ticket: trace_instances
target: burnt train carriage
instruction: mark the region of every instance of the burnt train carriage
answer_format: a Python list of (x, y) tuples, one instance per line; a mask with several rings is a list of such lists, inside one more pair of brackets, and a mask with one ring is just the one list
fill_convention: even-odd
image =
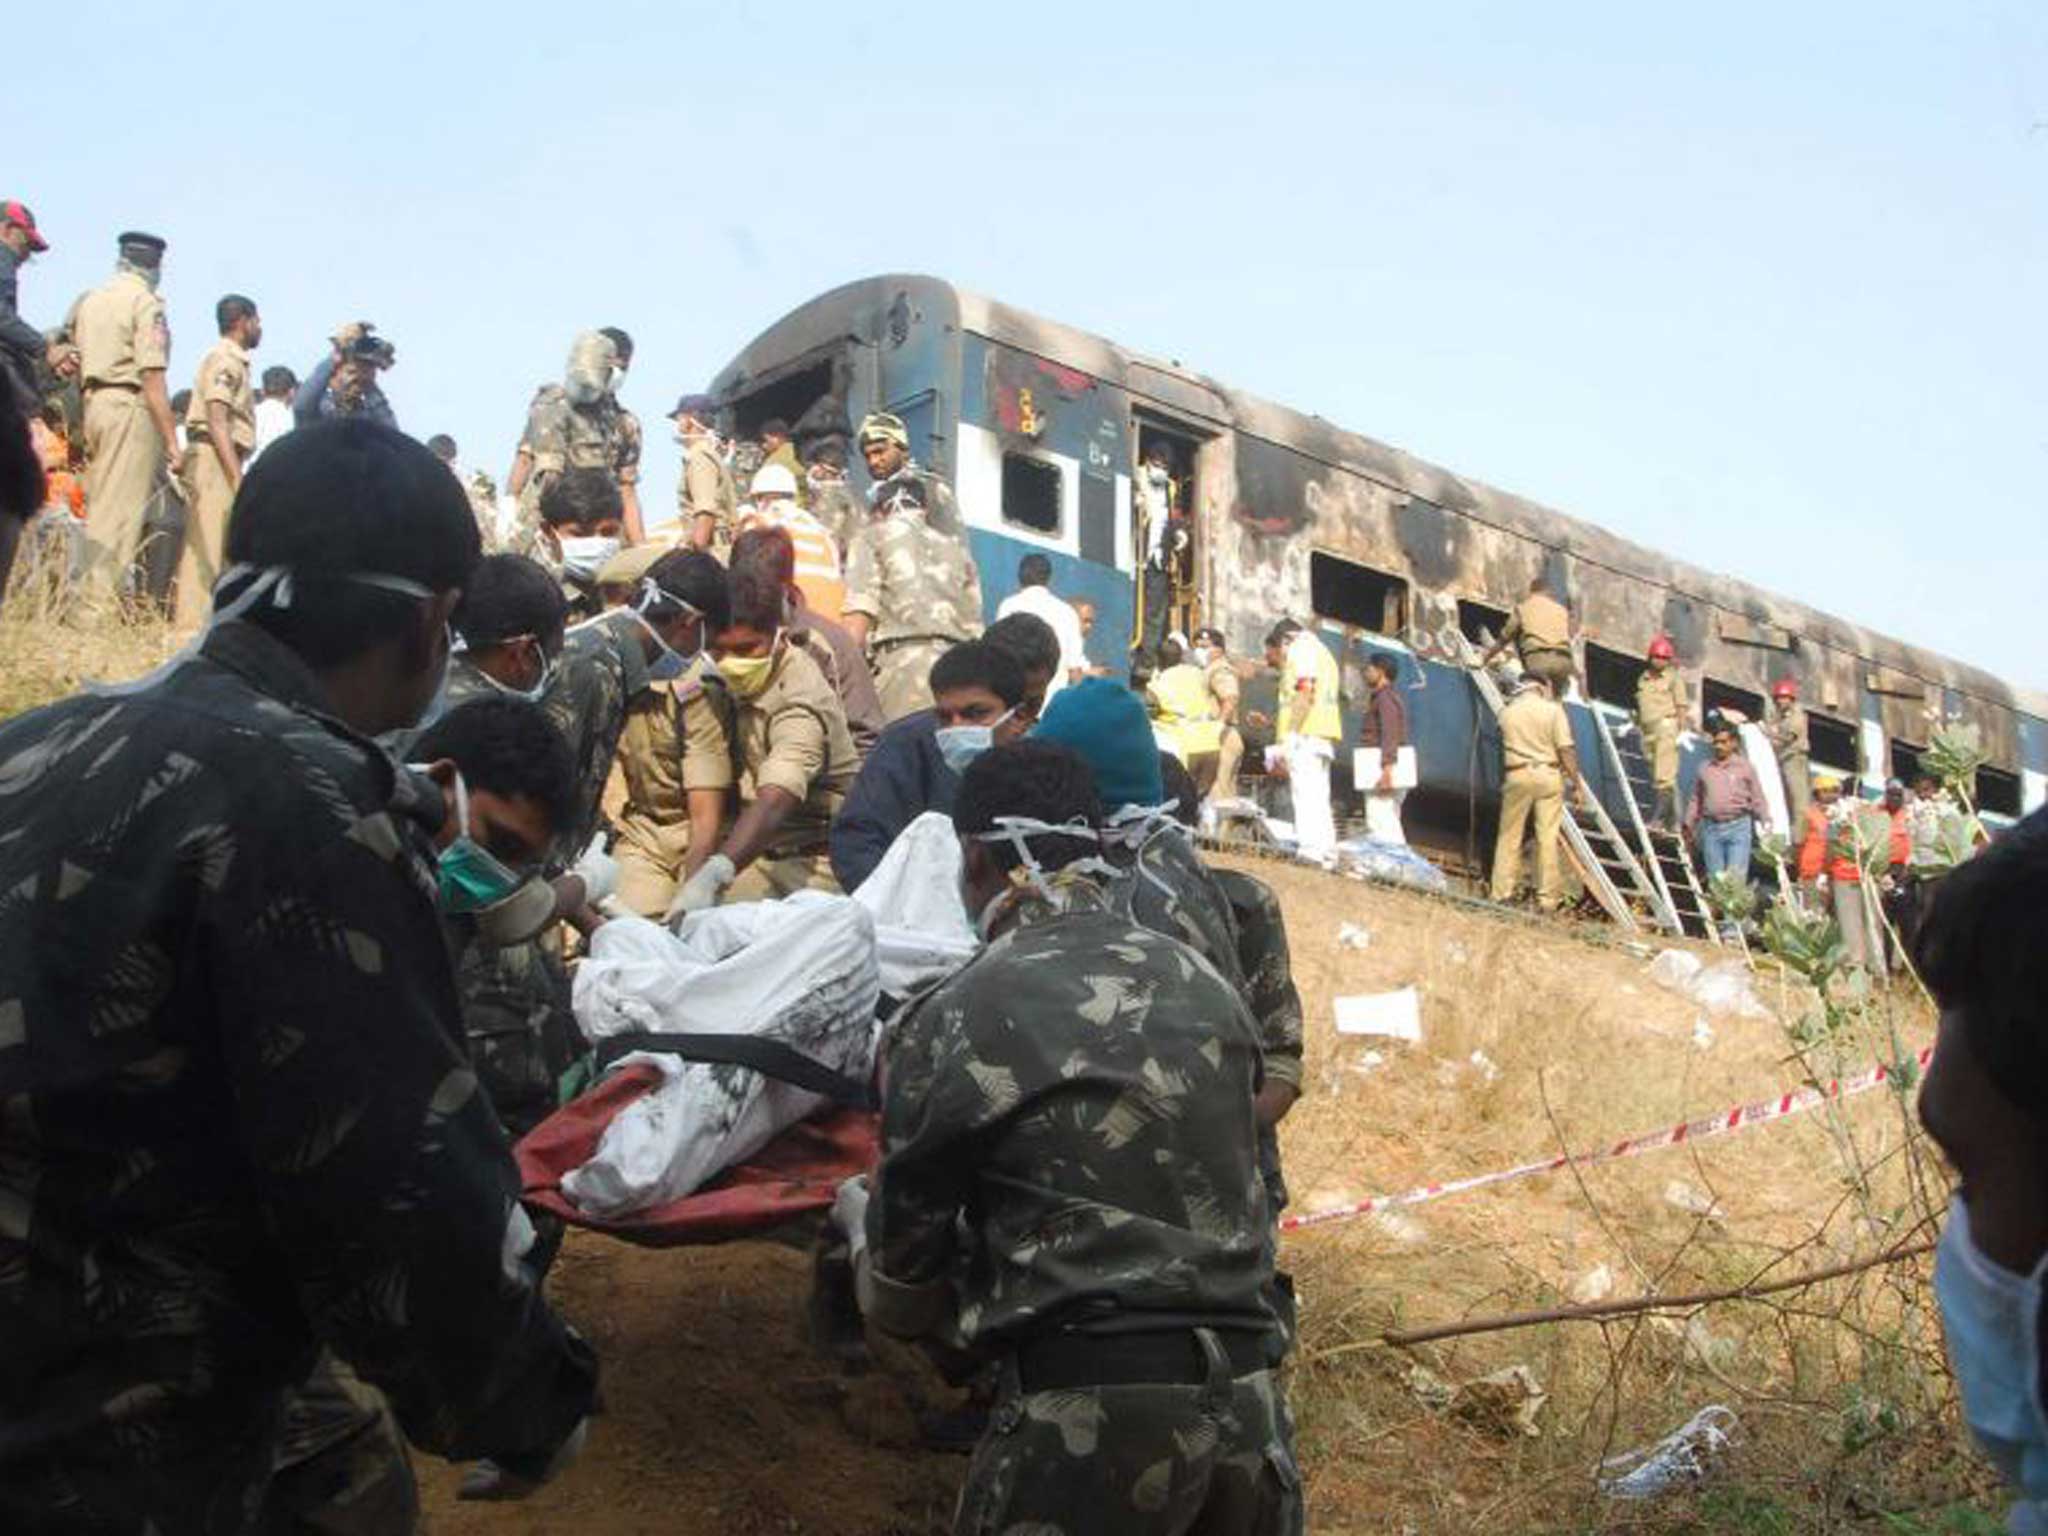
[[(1986, 811), (2013, 817), (2048, 796), (2048, 700), (1980, 671), (1726, 577), (1686, 565), (1541, 506), (1462, 478), (1382, 444), (924, 276), (876, 276), (817, 297), (768, 328), (717, 377), (712, 389), (741, 435), (776, 415), (793, 422), (799, 442), (846, 436), (866, 411), (889, 409), (908, 423), (915, 455), (954, 482), (991, 608), (1014, 588), (1019, 557), (1034, 550), (1050, 557), (1057, 592), (1096, 604), (1093, 660), (1120, 668), (1133, 635), (1141, 551), (1131, 479), (1146, 449), (1165, 447), (1192, 516), (1192, 606), (1247, 656), (1279, 615), (1312, 618), (1346, 661), (1374, 648), (1400, 651), (1422, 777), (1410, 820), (1439, 844), (1464, 842), (1497, 787), (1497, 762), (1471, 689), (1452, 662), (1462, 636), (1494, 632), (1540, 568), (1570, 600), (1584, 633), (1582, 671), (1593, 707), (1627, 710), (1649, 639), (1669, 633), (1695, 698), (1758, 715), (1775, 679), (1796, 676), (1813, 722), (1813, 761), (1876, 793), (1889, 773), (1910, 773), (1936, 719), (1961, 718), (1977, 725), (1990, 758), (1978, 785)], [(1598, 779), (1603, 762), (1578, 711), (1583, 759)]]

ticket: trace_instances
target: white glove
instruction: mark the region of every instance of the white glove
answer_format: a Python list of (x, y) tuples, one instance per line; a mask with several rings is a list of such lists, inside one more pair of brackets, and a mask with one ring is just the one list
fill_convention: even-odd
[(730, 858), (722, 854), (713, 854), (683, 886), (669, 908), (665, 919), (671, 927), (677, 926), (682, 917), (715, 906), (724, 890), (732, 884), (737, 874), (736, 866)]
[(584, 884), (586, 904), (596, 907), (615, 892), (618, 883), (619, 867), (617, 861), (607, 853), (607, 839), (604, 833), (598, 832), (570, 871)]
[(503, 1501), (523, 1499), (557, 1477), (578, 1458), (587, 1438), (588, 1419), (581, 1420), (549, 1461), (537, 1480), (512, 1472), (487, 1457), (465, 1469), (457, 1495), (460, 1500)]
[(867, 1246), (865, 1221), (870, 1195), (866, 1175), (855, 1175), (843, 1181), (837, 1190), (830, 1214), (830, 1223), (847, 1238), (850, 1259), (856, 1262)]
[(518, 526), (520, 516), (518, 499), (510, 494), (500, 493), (495, 510), (496, 514), (497, 531), (500, 539), (509, 539)]

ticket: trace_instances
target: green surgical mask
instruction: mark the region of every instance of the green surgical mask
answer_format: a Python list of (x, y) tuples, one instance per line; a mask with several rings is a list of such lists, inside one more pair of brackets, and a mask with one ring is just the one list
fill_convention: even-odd
[(437, 857), (440, 903), (444, 911), (452, 915), (477, 913), (501, 903), (517, 892), (525, 880), (471, 837), (468, 798), (464, 780), (458, 770), (454, 781), (459, 829), (457, 837)]

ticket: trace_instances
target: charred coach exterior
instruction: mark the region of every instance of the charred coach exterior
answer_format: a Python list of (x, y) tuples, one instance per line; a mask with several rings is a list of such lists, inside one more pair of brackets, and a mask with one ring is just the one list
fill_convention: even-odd
[[(1282, 614), (1315, 621), (1348, 664), (1374, 648), (1399, 652), (1424, 782), (1419, 810), (1432, 825), (1470, 837), (1476, 805), (1494, 798), (1497, 756), (1455, 660), (1459, 637), (1492, 632), (1540, 569), (1569, 597), (1583, 635), (1580, 668), (1592, 707), (1626, 709), (1648, 641), (1668, 633), (1695, 698), (1759, 713), (1775, 679), (1795, 676), (1814, 724), (1813, 760), (1878, 793), (1887, 775), (1910, 772), (1936, 721), (1956, 717), (1976, 724), (1991, 759), (1978, 788), (1987, 812), (2015, 816), (2048, 798), (2048, 700), (1973, 668), (1725, 576), (1688, 565), (1569, 517), (1196, 374), (922, 276), (877, 276), (818, 296), (767, 329), (718, 376), (712, 389), (742, 434), (774, 415), (795, 423), (799, 439), (846, 433), (868, 410), (893, 410), (910, 426), (914, 454), (954, 482), (991, 607), (1013, 589), (1020, 555), (1047, 554), (1060, 594), (1096, 603), (1093, 660), (1121, 670), (1133, 636), (1141, 564), (1132, 485), (1142, 444), (1165, 443), (1182, 473), (1193, 535), (1192, 599), (1200, 620), (1220, 627), (1238, 655), (1257, 655), (1262, 634)], [(1584, 761), (1599, 764), (1586, 719), (1579, 717)]]

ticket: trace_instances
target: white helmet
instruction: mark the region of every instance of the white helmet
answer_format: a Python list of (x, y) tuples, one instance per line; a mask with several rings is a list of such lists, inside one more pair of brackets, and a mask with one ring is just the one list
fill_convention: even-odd
[(770, 463), (762, 466), (753, 476), (749, 488), (750, 496), (757, 499), (768, 496), (779, 496), (794, 499), (797, 495), (797, 484), (794, 474), (787, 466), (779, 463)]

